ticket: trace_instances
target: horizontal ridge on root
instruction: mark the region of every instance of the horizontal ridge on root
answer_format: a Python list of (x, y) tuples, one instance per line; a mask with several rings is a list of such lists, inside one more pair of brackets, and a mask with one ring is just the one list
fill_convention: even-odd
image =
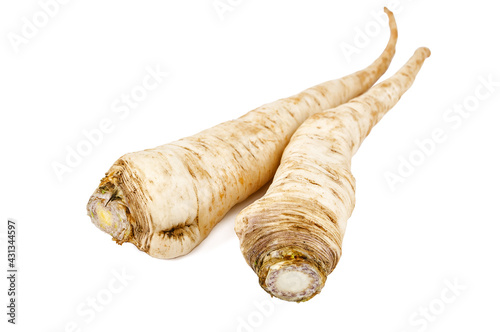
[(194, 230), (198, 228), (198, 224), (197, 219), (192, 222), (178, 225), (177, 225), (165, 230), (160, 230), (158, 233), (164, 237), (166, 237), (170, 238), (175, 237), (180, 238), (184, 236), (188, 236), (190, 239), (194, 240), (193, 234)]

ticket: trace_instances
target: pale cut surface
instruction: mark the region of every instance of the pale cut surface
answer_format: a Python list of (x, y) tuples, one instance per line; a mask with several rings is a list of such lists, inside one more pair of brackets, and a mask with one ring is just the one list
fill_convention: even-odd
[(265, 281), (266, 286), (272, 293), (281, 298), (290, 301), (296, 301), (314, 294), (320, 283), (319, 273), (315, 268), (308, 264), (299, 264), (291, 266), (287, 266), (281, 262), (270, 266), (268, 274)]
[[(278, 169), (271, 185), (264, 196), (240, 212), (236, 219), (235, 230), (239, 238), (242, 252), (247, 262), (258, 276), (261, 286), (272, 295), (288, 301), (306, 301), (320, 292), (328, 276), (334, 269), (341, 255), (341, 246), (347, 223), (355, 204), (355, 180), (351, 173), (351, 158), (374, 126), (411, 86), (424, 61), (431, 54), (427, 48), (419, 48), (409, 60), (395, 75), (372, 88), (364, 94), (339, 107), (313, 115), (295, 132), (284, 152)], [(296, 279), (296, 284), (291, 281), (292, 277)]]
[[(271, 179), (278, 166), (281, 155), (291, 136), (303, 121), (313, 114), (342, 104), (368, 90), (387, 69), (394, 55), (397, 36), (397, 29), (392, 13), (386, 9), (391, 30), (389, 42), (380, 57), (365, 69), (339, 79), (326, 82), (308, 89), (298, 94), (260, 107), (235, 120), (223, 123), (193, 136), (152, 149), (127, 154), (118, 159), (111, 167), (90, 199), (87, 208), (88, 214), (96, 226), (112, 236), (117, 243), (131, 242), (139, 249), (156, 258), (172, 258), (187, 254), (201, 242), (234, 205), (244, 200)], [(110, 198), (105, 202), (103, 194)]]

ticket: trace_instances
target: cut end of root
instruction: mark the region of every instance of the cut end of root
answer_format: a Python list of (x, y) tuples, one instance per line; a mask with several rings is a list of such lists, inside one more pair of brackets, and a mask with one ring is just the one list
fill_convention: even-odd
[(265, 281), (265, 286), (272, 295), (284, 300), (298, 302), (307, 301), (319, 292), (323, 286), (323, 281), (317, 269), (309, 263), (305, 262), (286, 264), (286, 262), (280, 262), (271, 266)]
[(116, 190), (109, 190), (109, 188), (103, 188), (99, 187), (94, 193), (89, 200), (87, 207), (87, 212), (93, 224), (106, 233), (112, 236), (115, 241), (120, 244), (124, 242), (130, 242), (132, 238), (132, 226), (128, 220), (129, 216), (128, 209), (120, 197)]
[(316, 259), (313, 253), (297, 247), (285, 247), (268, 252), (263, 256), (261, 261), (256, 266), (257, 272), (261, 286), (270, 294), (283, 300), (294, 302), (302, 302), (310, 299), (320, 292), (323, 287), (326, 280), (326, 275), (317, 264)]

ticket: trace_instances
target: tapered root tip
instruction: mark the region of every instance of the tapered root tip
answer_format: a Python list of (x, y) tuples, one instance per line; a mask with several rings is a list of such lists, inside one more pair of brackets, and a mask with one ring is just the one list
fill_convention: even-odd
[(391, 11), (386, 7), (384, 7), (384, 11), (386, 15), (387, 15), (389, 19), (389, 23), (391, 30), (396, 30), (395, 33), (397, 33), (397, 28), (393, 12)]
[(323, 286), (324, 283), (318, 270), (312, 265), (306, 262), (294, 263), (288, 264), (282, 261), (269, 267), (269, 269), (264, 287), (271, 294), (283, 300), (296, 302), (307, 301), (319, 292)]
[(431, 54), (431, 52), (429, 48), (425, 47), (421, 47), (417, 49), (416, 52), (421, 52), (425, 57), (429, 57)]

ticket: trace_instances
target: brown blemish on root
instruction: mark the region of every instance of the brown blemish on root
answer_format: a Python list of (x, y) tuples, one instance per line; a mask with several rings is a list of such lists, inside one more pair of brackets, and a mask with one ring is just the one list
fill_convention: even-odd
[(177, 239), (181, 241), (186, 237), (193, 241), (195, 240), (194, 234), (195, 230), (198, 226), (198, 221), (197, 219), (190, 223), (186, 223), (179, 225), (173, 227), (168, 229), (159, 231), (158, 233), (161, 237), (171, 239)]

